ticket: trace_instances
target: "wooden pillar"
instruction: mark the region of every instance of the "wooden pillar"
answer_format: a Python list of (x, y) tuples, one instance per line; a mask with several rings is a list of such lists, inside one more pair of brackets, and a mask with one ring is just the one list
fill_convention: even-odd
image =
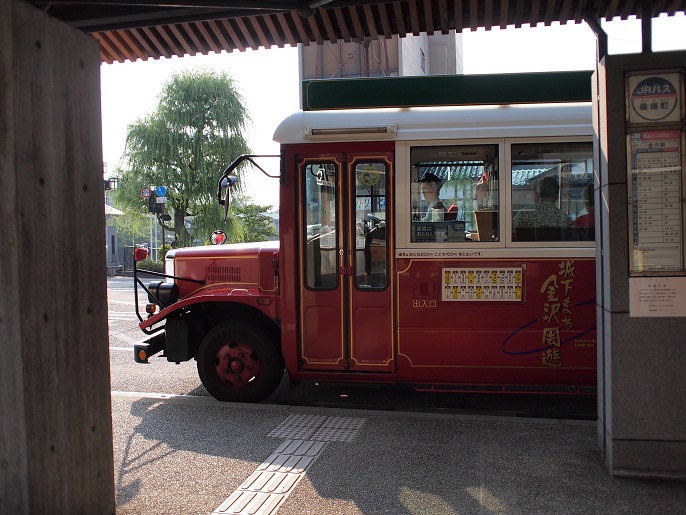
[(21, 0), (0, 1), (0, 357), (0, 513), (106, 514), (115, 512), (113, 468), (106, 288), (99, 70), (99, 45), (94, 39), (54, 19)]

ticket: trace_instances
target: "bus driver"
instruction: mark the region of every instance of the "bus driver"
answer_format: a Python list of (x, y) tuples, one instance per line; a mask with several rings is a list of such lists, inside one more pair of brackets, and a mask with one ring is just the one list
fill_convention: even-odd
[(423, 197), (428, 204), (425, 214), (421, 220), (425, 222), (438, 221), (443, 221), (446, 208), (439, 196), (440, 190), (443, 184), (441, 179), (431, 172), (427, 172), (417, 181), (420, 185), (420, 190)]

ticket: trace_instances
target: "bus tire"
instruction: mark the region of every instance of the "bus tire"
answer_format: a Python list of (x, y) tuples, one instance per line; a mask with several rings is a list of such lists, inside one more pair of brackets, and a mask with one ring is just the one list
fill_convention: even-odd
[(219, 401), (230, 402), (259, 402), (270, 396), (280, 384), (284, 371), (284, 361), (280, 351), (267, 335), (255, 326), (237, 321), (221, 323), (209, 331), (200, 344), (197, 356), (197, 370), (202, 383), (209, 393)]

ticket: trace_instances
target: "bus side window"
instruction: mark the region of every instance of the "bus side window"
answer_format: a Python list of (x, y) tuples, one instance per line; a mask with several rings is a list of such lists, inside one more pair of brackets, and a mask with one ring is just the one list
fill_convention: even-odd
[(410, 242), (415, 243), (449, 243), (481, 240), (492, 242), (499, 240), (498, 220), (499, 216), (498, 163), (498, 145), (446, 145), (442, 146), (417, 146), (410, 149), (411, 170), (410, 177), (410, 207), (411, 229)]
[(559, 143), (532, 143), (512, 145), (512, 240), (516, 242), (593, 241), (595, 236), (592, 193), (593, 189), (592, 154), (592, 143), (561, 142)]

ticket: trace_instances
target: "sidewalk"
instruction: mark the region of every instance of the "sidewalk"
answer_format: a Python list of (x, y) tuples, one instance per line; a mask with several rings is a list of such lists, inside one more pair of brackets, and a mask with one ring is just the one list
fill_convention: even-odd
[(160, 514), (265, 513), (294, 514), (512, 514), (683, 514), (686, 508), (686, 483), (650, 480), (614, 479), (606, 472), (597, 446), (595, 422), (292, 407), (262, 404), (244, 405), (218, 402), (210, 398), (161, 396), (153, 397), (113, 392), (114, 452), (117, 514)]

